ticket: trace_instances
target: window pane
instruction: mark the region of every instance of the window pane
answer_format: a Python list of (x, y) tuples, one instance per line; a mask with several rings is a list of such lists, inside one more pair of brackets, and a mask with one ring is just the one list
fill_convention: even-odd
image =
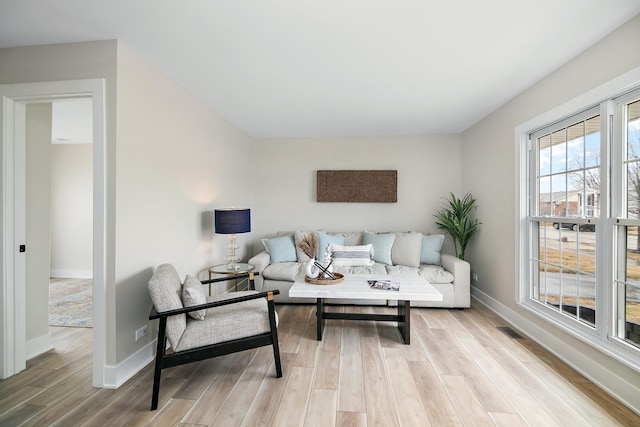
[(539, 166), (539, 176), (549, 175), (551, 170), (550, 168), (551, 158), (551, 150), (550, 146), (551, 142), (550, 134), (546, 136), (538, 139), (539, 153), (539, 158), (538, 162)]
[(638, 227), (634, 226), (618, 226), (620, 238), (624, 241), (626, 240), (626, 246), (622, 248), (618, 263), (616, 278), (617, 297), (619, 302), (617, 305), (617, 313), (619, 328), (617, 335), (629, 342), (636, 345), (640, 345), (640, 249), (638, 245)]
[(640, 343), (640, 288), (630, 285), (626, 285), (625, 313), (625, 322), (626, 326), (625, 335), (626, 340), (634, 344), (639, 345)]
[(627, 164), (627, 217), (631, 219), (635, 219), (639, 218), (640, 198), (640, 161), (632, 161)]
[(567, 185), (567, 175), (565, 174), (551, 175), (551, 191), (552, 213), (553, 216), (568, 216)]
[(586, 133), (585, 140), (585, 168), (600, 166), (600, 116), (596, 116), (586, 121), (585, 126)]
[(628, 160), (635, 160), (640, 159), (640, 100), (627, 105), (627, 150)]
[(580, 216), (591, 218), (596, 218), (600, 217), (600, 168), (592, 168), (584, 170), (584, 189), (583, 187), (584, 194), (583, 199), (584, 203), (581, 207), (581, 211)]
[(585, 161), (584, 157), (585, 153), (584, 128), (584, 122), (582, 122), (567, 128), (568, 141), (567, 144), (567, 154), (568, 170), (577, 170), (585, 168)]
[(627, 236), (626, 259), (626, 277), (619, 279), (638, 286), (640, 286), (640, 247), (638, 247), (638, 227), (627, 227)]
[(562, 129), (561, 131), (555, 132), (551, 135), (552, 144), (551, 149), (551, 169), (552, 173), (563, 172), (567, 170), (566, 164), (567, 160), (566, 157), (567, 153), (566, 136), (566, 130)]
[(538, 210), (539, 208), (538, 216), (547, 216), (552, 215), (552, 199), (550, 191), (551, 189), (551, 178), (548, 176), (539, 178), (539, 203)]
[(595, 301), (595, 276), (590, 274), (578, 274), (578, 296), (576, 304), (577, 306), (579, 320), (595, 327), (595, 314), (596, 310)]

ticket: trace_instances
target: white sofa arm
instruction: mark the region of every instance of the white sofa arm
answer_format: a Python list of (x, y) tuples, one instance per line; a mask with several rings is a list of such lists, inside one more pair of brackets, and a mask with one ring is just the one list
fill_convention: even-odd
[(454, 281), (455, 303), (456, 307), (470, 307), (470, 264), (466, 261), (460, 259), (453, 255), (443, 253), (441, 256), (441, 261), (442, 267), (454, 275)]
[(262, 273), (265, 268), (270, 264), (270, 255), (266, 250), (259, 253), (250, 259), (249, 259), (248, 263), (254, 265), (254, 269), (253, 272), (257, 274), (254, 279), (255, 288), (257, 291), (261, 291), (263, 286), (263, 277)]

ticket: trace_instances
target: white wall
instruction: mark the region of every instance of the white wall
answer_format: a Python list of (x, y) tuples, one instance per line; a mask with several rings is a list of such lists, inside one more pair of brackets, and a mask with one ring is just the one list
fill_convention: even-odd
[(474, 294), (514, 321), (517, 327), (539, 339), (541, 343), (571, 363), (584, 373), (640, 411), (640, 374), (525, 311), (516, 304), (516, 269), (517, 265), (515, 244), (516, 198), (516, 142), (514, 136), (515, 127), (590, 90), (607, 81), (640, 65), (640, 50), (637, 45), (640, 38), (640, 14), (598, 43), (466, 131), (462, 136), (462, 183), (464, 191), (471, 191), (478, 200), (478, 217), (483, 223), (479, 235), (470, 244), (468, 256), (472, 269), (479, 277)]
[(92, 278), (93, 232), (93, 167), (92, 163), (93, 153), (93, 146), (89, 144), (51, 144), (51, 277)]
[[(272, 139), (255, 141), (253, 155), (258, 161), (255, 167), (257, 179), (253, 185), (255, 193), (255, 209), (252, 213), (256, 238), (278, 231), (290, 231), (312, 229), (323, 229), (337, 231), (371, 230), (375, 231), (394, 230), (414, 230), (435, 233), (441, 233), (434, 226), (433, 215), (449, 192), (458, 193), (461, 187), (460, 140), (459, 135), (415, 136)], [(316, 203), (316, 171), (328, 169), (389, 169), (398, 171), (398, 203)], [(259, 240), (253, 245), (256, 252), (263, 250)]]
[(215, 208), (232, 206), (253, 208), (253, 166), (249, 137), (220, 116), (213, 110), (124, 45), (118, 44), (117, 177), (116, 214), (117, 218), (116, 283), (117, 361), (122, 361), (148, 342), (151, 336), (135, 343), (134, 331), (147, 323), (151, 303), (146, 285), (155, 267), (164, 262), (173, 263), (182, 278), (188, 273), (203, 276), (206, 267), (223, 261), (226, 250), (223, 238), (212, 246), (212, 236), (203, 224), (203, 216)]
[(26, 266), (26, 294), (28, 315), (26, 319), (26, 336), (28, 353), (37, 349), (31, 348), (29, 342), (45, 342), (40, 338), (48, 335), (49, 263), (50, 255), (49, 246), (50, 226), (49, 222), (50, 208), (50, 188), (49, 184), (50, 174), (51, 104), (29, 104), (26, 109), (26, 242), (27, 249)]

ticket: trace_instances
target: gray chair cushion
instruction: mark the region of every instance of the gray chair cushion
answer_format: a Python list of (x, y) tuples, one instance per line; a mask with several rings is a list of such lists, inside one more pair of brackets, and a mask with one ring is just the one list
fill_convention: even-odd
[[(204, 321), (199, 321), (187, 318), (187, 327), (174, 351), (181, 351), (259, 334), (270, 332), (267, 299), (261, 298), (234, 304), (208, 309)], [(219, 301), (256, 293), (256, 291), (240, 291), (206, 298), (208, 302)]]

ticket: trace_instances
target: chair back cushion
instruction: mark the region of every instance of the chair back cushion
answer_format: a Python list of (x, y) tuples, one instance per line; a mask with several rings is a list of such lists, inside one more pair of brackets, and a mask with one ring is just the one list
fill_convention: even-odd
[[(181, 295), (182, 285), (177, 272), (173, 266), (169, 264), (161, 264), (156, 270), (148, 283), (149, 292), (154, 305), (157, 311), (161, 312), (183, 308)], [(182, 314), (168, 317), (167, 322), (166, 333), (172, 348), (176, 348), (180, 339), (186, 328), (186, 315)]]

